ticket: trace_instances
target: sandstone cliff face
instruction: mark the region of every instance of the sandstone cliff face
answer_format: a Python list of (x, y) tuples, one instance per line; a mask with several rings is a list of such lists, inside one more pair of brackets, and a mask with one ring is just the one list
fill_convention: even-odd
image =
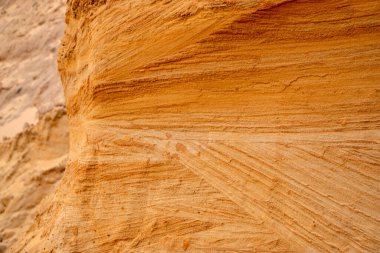
[(63, 107), (64, 99), (57, 69), (56, 58), (58, 45), (64, 30), (64, 19), (65, 5), (64, 0), (0, 0), (0, 7), (0, 252), (14, 252), (11, 248), (22, 235), (34, 222), (36, 212), (43, 198), (53, 191), (64, 171), (68, 150), (68, 140), (67, 117)]
[(83, 1), (71, 0), (68, 4), (67, 27), (59, 57), (59, 66), (66, 97), (70, 128), (70, 146), (68, 166), (62, 182), (55, 195), (45, 203), (36, 222), (14, 250), (18, 252), (218, 252), (374, 252), (380, 251), (380, 85), (380, 3), (376, 0), (315, 1), (311, 0), (277, 1), (212, 0), (192, 1)]

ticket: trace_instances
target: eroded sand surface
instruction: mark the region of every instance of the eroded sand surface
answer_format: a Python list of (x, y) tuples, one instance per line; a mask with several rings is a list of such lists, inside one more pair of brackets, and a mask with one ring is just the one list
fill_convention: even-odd
[[(0, 221), (1, 249), (19, 253), (79, 252), (84, 253), (129, 252), (379, 252), (380, 247), (380, 2), (376, 0), (289, 0), (127, 0), (68, 0), (67, 27), (59, 54), (59, 68), (66, 97), (71, 143), (65, 172), (61, 181), (67, 150), (66, 113), (55, 104), (61, 104), (56, 87), (51, 84), (57, 77), (52, 73), (55, 44), (63, 27), (56, 15), (64, 11), (62, 1), (1, 1), (6, 11), (1, 17), (1, 29), (10, 41), (1, 52), (1, 79), (0, 108), (9, 108), (1, 113), (1, 126), (13, 121), (29, 108), (36, 107), (39, 114), (38, 123), (0, 145)], [(30, 101), (24, 94), (32, 94)], [(19, 103), (10, 103), (14, 97)]]
[(35, 220), (36, 212), (43, 198), (53, 192), (64, 171), (67, 157), (68, 143), (67, 119), (64, 107), (64, 99), (57, 69), (56, 58), (57, 50), (64, 28), (65, 0), (1, 0), (0, 5), (0, 252), (14, 252), (11, 248)]
[(270, 0), (184, 0), (146, 1), (70, 0), (66, 19), (68, 24), (59, 55), (59, 67), (65, 91), (70, 129), (70, 149), (67, 169), (55, 195), (42, 206), (37, 221), (19, 242), (15, 252), (141, 252), (380, 252), (380, 238), (380, 1), (376, 0), (296, 0), (292, 1)]
[(0, 127), (0, 138), (7, 137), (9, 138), (14, 136), (19, 133), (24, 129), (25, 125), (34, 125), (36, 124), (38, 120), (37, 113), (37, 108), (35, 107), (30, 107), (25, 110), (16, 118)]
[(64, 24), (65, 0), (59, 0), (50, 1), (46, 0), (40, 1), (26, 0), (4, 0), (0, 2), (0, 39), (1, 43), (0, 50), (0, 125), (4, 125), (18, 117), (26, 110), (31, 107), (36, 107), (39, 113), (43, 113), (50, 110), (55, 106), (64, 104), (63, 94), (60, 85), (59, 75), (57, 71), (56, 54), (64, 28)]

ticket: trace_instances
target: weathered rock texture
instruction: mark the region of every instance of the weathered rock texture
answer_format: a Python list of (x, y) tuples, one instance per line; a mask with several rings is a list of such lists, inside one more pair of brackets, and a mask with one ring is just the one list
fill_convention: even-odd
[(0, 0), (0, 252), (14, 252), (11, 248), (24, 232), (28, 228), (34, 223), (36, 211), (42, 199), (53, 191), (63, 173), (68, 150), (68, 140), (67, 117), (63, 107), (64, 99), (62, 88), (60, 84), (56, 61), (57, 49), (64, 30), (65, 0)]
[(328, 0), (258, 1), (239, 0), (163, 1), (102, 1), (70, 0), (66, 20), (68, 26), (59, 55), (59, 66), (66, 95), (70, 127), (70, 146), (68, 166), (61, 184), (52, 200), (46, 202), (37, 221), (14, 250), (32, 252), (183, 252), (379, 252), (380, 245), (380, 2), (376, 0)]

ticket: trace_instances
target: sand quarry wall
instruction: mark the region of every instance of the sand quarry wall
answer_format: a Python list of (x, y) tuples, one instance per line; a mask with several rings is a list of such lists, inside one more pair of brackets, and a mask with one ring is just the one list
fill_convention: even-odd
[(291, 252), (376, 252), (380, 250), (380, 151), (380, 3), (376, 0), (317, 0), (259, 0), (142, 1), (138, 0), (69, 0), (67, 4), (66, 29), (57, 58), (66, 100), (70, 137), (70, 145), (66, 171), (56, 190), (41, 202), (34, 222), (11, 248), (12, 252)]

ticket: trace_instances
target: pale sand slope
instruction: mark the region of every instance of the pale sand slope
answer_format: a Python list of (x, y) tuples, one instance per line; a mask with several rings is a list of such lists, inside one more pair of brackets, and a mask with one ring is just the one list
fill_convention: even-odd
[(35, 213), (42, 199), (52, 191), (64, 172), (68, 144), (67, 122), (65, 111), (62, 106), (64, 102), (56, 61), (57, 48), (64, 29), (64, 17), (65, 7), (64, 0), (0, 0), (0, 7), (0, 253), (10, 249), (17, 239), (21, 237), (21, 232), (28, 228), (35, 218)]
[(33, 124), (37, 123), (37, 111), (36, 107), (30, 107), (26, 109), (25, 109), (18, 117), (6, 123), (2, 126), (0, 126), (0, 138), (7, 137), (15, 136), (18, 133), (22, 132), (25, 126), (30, 125), (28, 124)]
[[(4, 0), (0, 2), (0, 58), (0, 126), (5, 125), (18, 117), (27, 110), (37, 110), (40, 114), (50, 110), (56, 105), (64, 105), (64, 99), (57, 70), (56, 57), (56, 53), (64, 28), (64, 15), (65, 9), (64, 0), (56, 0), (52, 1), (46, 0), (39, 1), (29, 0)], [(26, 123), (34, 123), (37, 115), (33, 113), (30, 117), (24, 117)], [(8, 133), (2, 129), (0, 135), (15, 135), (18, 131), (12, 131)], [(17, 124), (23, 126), (23, 122), (19, 119)]]
[(65, 111), (61, 108), (56, 108), (40, 118), (37, 125), (28, 128), (24, 131), (13, 138), (0, 143), (0, 241), (0, 252), (7, 248), (10, 248), (15, 242), (32, 223), (35, 219), (35, 215), (41, 200), (53, 190), (60, 179), (65, 168), (68, 148), (67, 142), (68, 138), (67, 123), (67, 119)]

